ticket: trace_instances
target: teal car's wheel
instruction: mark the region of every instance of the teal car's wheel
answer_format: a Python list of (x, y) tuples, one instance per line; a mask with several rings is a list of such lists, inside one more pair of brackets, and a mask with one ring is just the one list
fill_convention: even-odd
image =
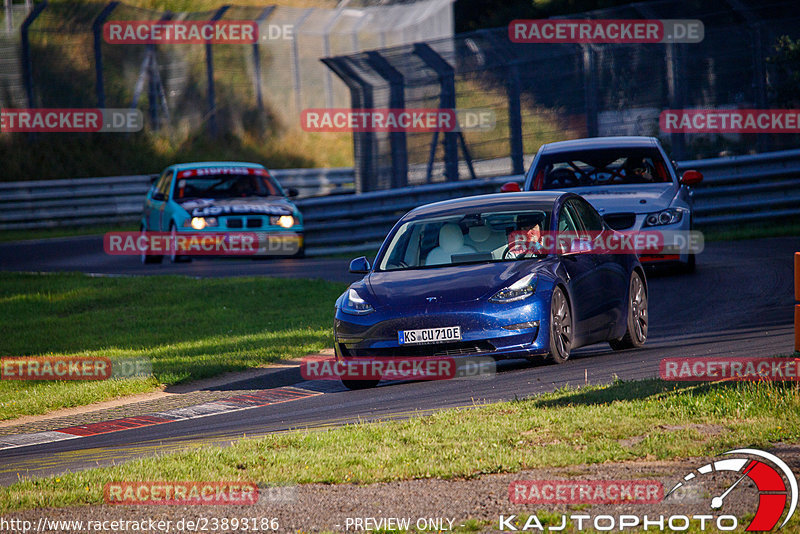
[(177, 254), (175, 248), (176, 239), (177, 235), (177, 228), (174, 222), (170, 222), (170, 233), (171, 245), (169, 257), (171, 263), (189, 262), (193, 259), (189, 256)]
[[(147, 254), (143, 252), (140, 255), (140, 257), (142, 264), (158, 264), (162, 262), (164, 256), (160, 255)], [(140, 233), (144, 235), (146, 231), (143, 224), (140, 228)]]

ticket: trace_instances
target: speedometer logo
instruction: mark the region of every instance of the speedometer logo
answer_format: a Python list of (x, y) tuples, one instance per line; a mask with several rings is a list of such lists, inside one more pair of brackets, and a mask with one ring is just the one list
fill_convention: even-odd
[[(787, 464), (773, 454), (753, 449), (737, 449), (726, 452), (725, 455), (737, 455), (737, 457), (725, 458), (703, 466), (688, 474), (669, 491), (665, 498), (690, 481), (715, 472), (737, 473), (736, 481), (720, 492), (715, 492), (709, 504), (712, 510), (720, 509), (731, 492), (735, 490), (745, 478), (749, 478), (758, 490), (758, 508), (746, 531), (771, 531), (778, 523), (786, 510), (784, 519), (778, 528), (784, 527), (795, 511), (798, 503), (798, 485), (797, 480)], [(755, 460), (753, 456), (760, 458)]]

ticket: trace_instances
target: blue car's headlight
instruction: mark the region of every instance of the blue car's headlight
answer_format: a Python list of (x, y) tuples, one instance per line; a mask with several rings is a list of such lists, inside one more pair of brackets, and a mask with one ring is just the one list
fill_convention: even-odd
[(290, 228), (296, 224), (295, 218), (291, 215), (284, 215), (280, 216), (270, 216), (270, 224), (274, 226), (279, 226), (283, 228)]
[(648, 214), (644, 222), (644, 226), (655, 226), (673, 224), (681, 221), (683, 215), (682, 210), (674, 208), (669, 208), (662, 211)]
[(342, 300), (341, 307), (342, 312), (354, 315), (364, 315), (373, 312), (374, 308), (369, 303), (362, 299), (355, 289), (349, 289)]
[(524, 299), (534, 294), (535, 292), (537, 279), (534, 272), (525, 276), (516, 282), (494, 294), (489, 300), (491, 302), (503, 303), (516, 301)]

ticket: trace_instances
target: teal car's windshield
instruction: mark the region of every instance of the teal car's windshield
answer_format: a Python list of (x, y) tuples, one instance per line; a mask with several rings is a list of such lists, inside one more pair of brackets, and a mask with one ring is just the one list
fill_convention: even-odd
[(175, 190), (175, 199), (182, 200), (193, 198), (213, 198), (218, 199), (257, 196), (283, 196), (279, 187), (270, 176), (255, 174), (250, 175), (224, 174), (209, 174), (200, 176), (179, 176)]
[(517, 235), (538, 233), (549, 229), (550, 212), (540, 210), (475, 213), (415, 220), (403, 224), (394, 235), (385, 253), (377, 266), (378, 270), (395, 270), (454, 265), (480, 262), (509, 261), (542, 256), (546, 254), (509, 254), (510, 245)]

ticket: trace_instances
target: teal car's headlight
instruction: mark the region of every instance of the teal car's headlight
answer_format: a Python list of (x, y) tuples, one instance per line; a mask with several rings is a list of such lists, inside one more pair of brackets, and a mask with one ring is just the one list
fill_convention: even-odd
[(193, 217), (185, 220), (183, 226), (192, 228), (195, 230), (202, 230), (208, 227), (218, 227), (218, 221), (216, 217)]
[(535, 293), (537, 279), (534, 272), (522, 278), (508, 287), (502, 289), (489, 298), (490, 302), (502, 303), (518, 301), (529, 297)]
[(677, 223), (681, 221), (683, 213), (682, 210), (674, 208), (669, 208), (662, 211), (648, 214), (644, 222), (644, 226), (657, 226)]
[(342, 312), (354, 315), (363, 315), (374, 312), (374, 308), (367, 302), (363, 299), (361, 297), (355, 289), (349, 289), (343, 296), (341, 303), (341, 310)]
[(289, 228), (293, 227), (296, 223), (296, 219), (291, 215), (283, 215), (279, 216), (270, 216), (270, 224), (274, 226), (279, 226), (283, 228)]

